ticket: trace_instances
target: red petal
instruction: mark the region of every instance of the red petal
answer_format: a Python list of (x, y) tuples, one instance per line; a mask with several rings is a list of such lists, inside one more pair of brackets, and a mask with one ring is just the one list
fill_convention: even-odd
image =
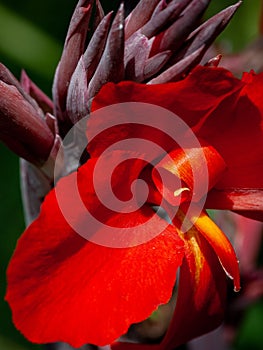
[(229, 169), (222, 181), (218, 184), (217, 188), (212, 190), (208, 195), (206, 207), (217, 209), (229, 209), (256, 220), (263, 221), (263, 134), (263, 107), (262, 94), (263, 74), (256, 75), (252, 72), (250, 73), (244, 73), (242, 81), (246, 83), (241, 93), (235, 110), (231, 113), (230, 120), (231, 121), (218, 144), (218, 148), (221, 148), (224, 158), (228, 164)]
[[(125, 102), (140, 102), (165, 108), (179, 116), (185, 123), (192, 127), (204, 120), (214, 110), (215, 110), (226, 97), (233, 96), (241, 89), (244, 83), (233, 77), (231, 73), (221, 68), (213, 69), (206, 67), (197, 67), (187, 78), (176, 83), (172, 83), (156, 85), (142, 85), (131, 82), (122, 82), (118, 84), (106, 84), (94, 99), (92, 105), (93, 112), (104, 107)], [(159, 144), (166, 150), (172, 150), (176, 140), (171, 141), (167, 136), (162, 135), (161, 130), (163, 129), (153, 131), (153, 125), (146, 120), (144, 125), (131, 124), (133, 122), (132, 113), (126, 109), (126, 122), (130, 124), (123, 125), (121, 128), (118, 124), (119, 116), (111, 114), (96, 114), (96, 118), (91, 116), (88, 126), (88, 133), (92, 131), (93, 135), (96, 134), (96, 130), (101, 130), (105, 128), (105, 123), (111, 120), (116, 121), (116, 127), (109, 128), (89, 143), (88, 150), (93, 157), (97, 156), (112, 144), (118, 141), (132, 137), (138, 137), (144, 139), (149, 139)]]
[(215, 185), (222, 175), (225, 170), (225, 164), (223, 159), (213, 147), (200, 140), (196, 144), (186, 149), (175, 149), (163, 158), (156, 166), (153, 171), (153, 179), (160, 193), (164, 192), (163, 194), (165, 199), (172, 205), (179, 205), (181, 200), (192, 200), (197, 202)]
[[(226, 162), (228, 168), (221, 180), (215, 187), (221, 191), (237, 191), (241, 189), (256, 190), (263, 189), (263, 179), (262, 175), (263, 171), (263, 105), (261, 93), (263, 84), (263, 74), (256, 76), (251, 75), (243, 79), (244, 85), (235, 104), (231, 99), (226, 99), (222, 105), (207, 120), (198, 132), (199, 135), (205, 139), (215, 147)], [(237, 206), (241, 203), (237, 201)], [(231, 197), (233, 201), (235, 196)], [(235, 200), (233, 204), (235, 207)], [(237, 200), (239, 201), (238, 195)]]
[(240, 278), (238, 261), (234, 250), (229, 240), (225, 234), (221, 230), (205, 212), (198, 211), (198, 209), (196, 206), (196, 212), (198, 215), (194, 213), (195, 207), (192, 213), (186, 210), (186, 206), (181, 206), (173, 220), (176, 226), (184, 228), (186, 223), (188, 231), (195, 230), (206, 239), (206, 241), (210, 244), (217, 256), (223, 268), (228, 276), (233, 280), (235, 292), (240, 289)]
[(204, 213), (202, 213), (199, 218), (195, 220), (194, 225), (199, 232), (203, 235), (210, 244), (217, 255), (224, 269), (229, 277), (233, 280), (235, 289), (237, 292), (240, 288), (240, 279), (238, 262), (236, 256), (235, 252), (230, 242), (226, 236), (212, 220)]
[[(263, 140), (262, 124), (263, 104), (260, 93), (263, 81), (263, 75), (246, 75), (242, 81), (233, 77), (231, 73), (221, 68), (197, 67), (187, 78), (180, 82), (160, 85), (145, 86), (128, 82), (123, 82), (117, 85), (110, 84), (105, 86), (94, 100), (93, 105), (93, 111), (112, 104), (118, 104), (129, 101), (148, 103), (166, 108), (175, 113), (193, 129), (198, 137), (205, 140), (218, 151), (224, 160), (228, 169), (216, 185), (220, 191), (238, 191), (243, 188), (252, 191), (261, 191), (263, 187)], [(126, 119), (131, 123), (121, 127), (117, 126), (107, 130), (99, 137), (92, 140), (89, 146), (89, 150), (92, 156), (96, 156), (110, 145), (118, 141), (133, 137), (150, 140), (164, 148), (168, 152), (177, 147), (176, 140), (172, 140), (159, 130), (153, 130), (151, 123), (146, 119), (145, 126), (132, 124), (132, 118), (129, 114)], [(92, 131), (99, 129), (105, 122), (105, 118), (91, 118), (89, 127)], [(234, 196), (230, 199), (234, 201), (232, 208), (229, 205), (229, 200), (225, 201), (224, 207), (233, 209), (241, 203), (239, 196)], [(118, 116), (108, 116), (112, 118), (118, 121)], [(213, 206), (218, 207), (217, 200)], [(210, 199), (209, 205), (213, 205)]]
[(188, 247), (185, 259), (180, 269), (180, 273), (178, 297), (173, 319), (164, 340), (163, 340), (161, 349), (173, 349), (177, 346), (186, 342), (195, 337), (199, 336), (216, 328), (223, 321), (226, 295), (226, 279), (217, 257), (205, 239), (193, 229), (193, 230), (184, 235), (185, 242)]
[[(130, 324), (141, 321), (149, 316), (160, 304), (168, 302), (174, 286), (177, 268), (181, 264), (183, 256), (183, 244), (177, 235), (174, 228), (169, 225), (155, 238), (143, 244), (128, 248), (111, 248), (95, 244), (83, 238), (72, 229), (61, 212), (56, 196), (55, 189), (45, 199), (39, 218), (25, 231), (19, 242), (8, 269), (8, 288), (6, 297), (12, 309), (14, 323), (29, 340), (39, 343), (65, 341), (76, 347), (89, 343), (103, 345), (111, 342), (127, 331)], [(112, 227), (134, 227), (143, 223), (153, 216), (152, 208), (145, 206), (135, 212), (124, 215), (116, 213), (104, 220)], [(98, 201), (90, 190), (95, 161), (90, 161), (79, 169), (78, 178), (82, 197), (87, 207), (95, 212)], [(66, 203), (71, 210), (74, 219), (80, 222), (85, 219), (78, 210), (78, 204), (74, 200), (74, 172), (60, 181), (57, 186), (63, 195)], [(155, 216), (155, 220), (148, 227), (149, 232), (163, 228), (163, 220)], [(128, 169), (122, 180), (121, 176), (119, 181), (125, 181), (128, 177)], [(105, 228), (101, 225), (101, 234)], [(87, 232), (92, 228), (86, 226)], [(142, 231), (142, 235), (148, 234)]]
[(182, 235), (185, 242), (186, 256), (180, 269), (180, 274), (178, 296), (173, 318), (165, 337), (160, 344), (156, 345), (138, 344), (116, 343), (110, 347), (115, 350), (164, 350), (173, 349), (195, 337), (199, 336), (216, 328), (223, 321), (226, 295), (226, 277), (217, 257), (212, 248), (202, 235), (193, 227), (190, 231)]

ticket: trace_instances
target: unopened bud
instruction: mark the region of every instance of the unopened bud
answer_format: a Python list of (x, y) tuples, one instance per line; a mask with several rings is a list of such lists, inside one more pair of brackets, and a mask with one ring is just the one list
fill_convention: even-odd
[(44, 121), (39, 115), (35, 108), (23, 97), (16, 87), (7, 84), (0, 80), (0, 140), (8, 146), (13, 151), (18, 155), (35, 164), (39, 165), (46, 161), (48, 158), (54, 142), (54, 136)]

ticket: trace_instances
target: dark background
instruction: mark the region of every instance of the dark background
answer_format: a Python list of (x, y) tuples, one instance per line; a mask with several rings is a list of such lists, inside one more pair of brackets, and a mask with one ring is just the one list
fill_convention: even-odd
[[(23, 67), (30, 76), (47, 94), (51, 95), (52, 80), (55, 68), (60, 56), (64, 39), (67, 29), (67, 25), (77, 0), (47, 0), (43, 1), (27, 0), (0, 0), (0, 59), (18, 78)], [(5, 287), (5, 271), (9, 260), (15, 247), (16, 241), (23, 231), (24, 225), (19, 185), (19, 159), (0, 143), (1, 170), (0, 175), (0, 218), (1, 227), (0, 236), (0, 350), (21, 350), (40, 349), (41, 347), (28, 343), (12, 325), (11, 314), (7, 305), (4, 301)], [(258, 36), (258, 29), (260, 0), (244, 0), (243, 4), (227, 29), (220, 38), (220, 42), (225, 51), (239, 51)], [(263, 303), (259, 302), (247, 310), (246, 318), (242, 323), (234, 348), (236, 350), (241, 350), (245, 349), (256, 350), (262, 349), (263, 339)], [(225, 6), (233, 4), (235, 1), (225, 0), (213, 0), (208, 12), (209, 16)], [(118, 5), (119, 1), (107, 1), (102, 1), (106, 12)], [(131, 5), (131, 1), (126, 2)]]

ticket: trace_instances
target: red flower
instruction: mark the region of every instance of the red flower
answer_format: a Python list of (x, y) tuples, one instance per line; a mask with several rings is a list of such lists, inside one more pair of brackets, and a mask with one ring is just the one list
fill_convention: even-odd
[[(204, 203), (206, 208), (218, 208), (242, 211), (247, 215), (262, 219), (263, 163), (263, 147), (262, 128), (263, 104), (260, 94), (262, 90), (263, 76), (250, 74), (239, 80), (223, 69), (198, 67), (183, 81), (161, 85), (142, 85), (129, 82), (105, 85), (93, 101), (93, 115), (88, 123), (89, 153), (91, 158), (75, 172), (60, 180), (55, 189), (48, 194), (42, 206), (40, 215), (25, 232), (19, 241), (8, 270), (8, 288), (6, 297), (13, 311), (14, 323), (29, 340), (39, 343), (65, 341), (76, 347), (89, 343), (104, 345), (112, 342), (125, 333), (131, 324), (144, 320), (161, 304), (169, 302), (174, 286), (179, 266), (180, 274), (177, 304), (170, 327), (161, 343), (152, 347), (159, 349), (170, 349), (216, 327), (223, 319), (226, 285), (225, 271), (233, 280), (236, 291), (240, 288), (238, 265), (232, 246), (224, 234), (212, 221), (200, 205)], [(144, 124), (137, 122), (135, 110), (130, 110), (126, 121), (121, 108), (115, 116), (100, 108), (115, 104), (121, 107), (124, 102), (141, 102), (165, 108), (172, 112), (188, 125), (187, 131), (193, 132), (200, 145), (196, 147), (191, 139), (183, 150), (178, 141), (164, 132), (165, 125), (158, 128), (147, 120), (155, 120), (153, 115), (143, 115)], [(109, 191), (109, 173), (112, 193), (122, 204), (119, 211), (105, 204), (111, 195)], [(113, 349), (148, 348), (145, 344), (128, 344), (119, 342), (112, 345)], [(171, 219), (170, 223), (155, 213), (154, 208), (161, 204)], [(124, 143), (132, 139), (145, 140), (145, 148), (132, 148), (133, 142)], [(148, 189), (147, 197), (143, 197), (141, 182), (133, 182), (139, 179), (147, 183)], [(80, 205), (76, 193), (76, 179), (80, 196), (85, 206), (85, 212)], [(96, 225), (86, 220), (87, 212), (101, 224)], [(199, 211), (198, 217), (194, 217), (195, 210), (188, 212), (191, 205)], [(204, 158), (208, 175), (207, 181), (202, 163)], [(182, 224), (188, 221), (188, 231), (184, 232)], [(83, 238), (77, 232), (85, 227)], [(188, 133), (177, 138), (188, 140)], [(166, 121), (160, 117), (160, 125)]]

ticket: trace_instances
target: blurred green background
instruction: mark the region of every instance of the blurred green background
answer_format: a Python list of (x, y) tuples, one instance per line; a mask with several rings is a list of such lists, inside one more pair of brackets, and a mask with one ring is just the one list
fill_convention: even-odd
[[(60, 56), (69, 20), (77, 0), (47, 0), (43, 1), (27, 0), (0, 0), (0, 60), (19, 78), (21, 69), (25, 68), (30, 77), (48, 94), (51, 95), (52, 80), (55, 68)], [(0, 143), (1, 170), (0, 175), (0, 220), (1, 224), (0, 249), (0, 350), (21, 350), (40, 349), (39, 346), (28, 343), (15, 329), (12, 324), (10, 310), (4, 301), (5, 287), (5, 271), (9, 260), (15, 247), (16, 241), (24, 229), (23, 212), (21, 201), (19, 185), (19, 159)], [(240, 9), (220, 39), (230, 49), (236, 51), (241, 50), (258, 35), (260, 0), (244, 0)], [(254, 350), (260, 350), (263, 346), (263, 302), (258, 302), (249, 309), (241, 327), (234, 349), (239, 350), (247, 349)], [(213, 0), (208, 12), (209, 16), (225, 6), (232, 4), (236, 1), (224, 0)], [(119, 1), (104, 1), (103, 5), (106, 11), (115, 7)]]

